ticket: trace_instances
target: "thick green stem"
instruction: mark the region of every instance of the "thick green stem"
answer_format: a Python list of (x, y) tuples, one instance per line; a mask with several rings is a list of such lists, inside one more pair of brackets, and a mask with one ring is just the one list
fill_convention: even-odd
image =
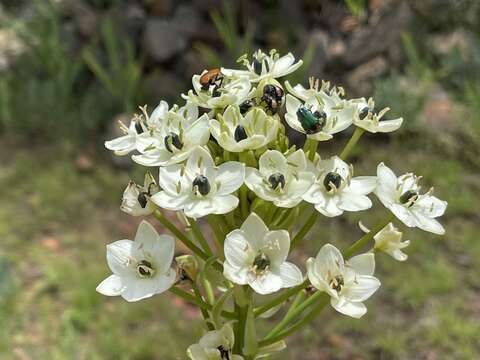
[(195, 219), (191, 218), (188, 218), (189, 223), (193, 233), (202, 247), (205, 253), (206, 253), (210, 258), (213, 254), (208, 243), (203, 234), (198, 224)]
[(299, 244), (304, 237), (311, 229), (315, 223), (317, 219), (319, 214), (317, 210), (315, 209), (314, 208), (312, 213), (303, 226), (295, 236), (292, 241), (291, 243), (291, 247), (289, 248), (294, 249)]
[[(180, 230), (161, 213), (160, 211), (156, 210), (153, 214), (160, 223), (171, 232), (188, 248), (199, 257), (205, 261), (211, 258), (201, 249), (197, 246)], [(223, 267), (221, 263), (215, 262), (212, 266), (219, 271), (223, 271)]]
[(393, 220), (394, 216), (391, 212), (383, 221), (378, 224), (371, 230), (353, 244), (343, 253), (344, 257), (346, 260), (363, 248), (369, 241), (373, 239), (374, 236)]
[(243, 184), (239, 191), (240, 195), (240, 207), (243, 220), (244, 220), (248, 217), (249, 213), (249, 207), (248, 192), (248, 188), (244, 185)]
[(341, 160), (346, 160), (348, 157), (351, 151), (365, 131), (365, 130), (359, 127), (357, 127), (346, 145), (342, 151), (340, 155)]
[(257, 317), (278, 305), (282, 304), (284, 302), (304, 289), (309, 285), (309, 281), (305, 280), (303, 283), (295, 287), (289, 289), (284, 292), (268, 303), (257, 308), (254, 311), (255, 316)]
[(235, 327), (235, 336), (234, 353), (238, 354), (242, 354), (245, 340), (245, 333), (247, 317), (248, 313), (248, 309), (250, 298), (246, 296), (245, 292), (243, 288), (239, 286), (237, 286), (234, 291), (235, 299), (234, 305), (238, 320)]

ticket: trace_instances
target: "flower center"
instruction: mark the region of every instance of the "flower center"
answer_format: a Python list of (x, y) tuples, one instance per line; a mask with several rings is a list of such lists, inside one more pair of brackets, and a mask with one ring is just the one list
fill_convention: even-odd
[(255, 270), (264, 271), (269, 267), (270, 263), (270, 261), (268, 257), (264, 254), (263, 253), (259, 253), (255, 258), (253, 263)]
[(146, 207), (148, 200), (147, 196), (150, 195), (146, 192), (140, 192), (137, 199), (141, 207), (144, 208)]
[(193, 180), (192, 184), (193, 190), (195, 193), (199, 193), (203, 196), (207, 195), (210, 192), (211, 188), (208, 178), (203, 175), (199, 175)]
[(174, 147), (179, 150), (183, 149), (183, 144), (180, 139), (180, 137), (176, 134), (172, 132), (164, 138), (164, 143), (165, 147), (169, 152), (173, 153), (174, 151), (173, 147)]
[(344, 280), (342, 275), (338, 275), (336, 276), (330, 280), (330, 284), (331, 288), (337, 291), (341, 291), (342, 287), (344, 284)]
[(141, 260), (137, 265), (137, 271), (140, 276), (140, 277), (144, 278), (145, 277), (152, 277), (154, 273), (154, 269), (152, 265), (149, 261), (145, 260)]
[(337, 173), (333, 172), (329, 172), (325, 177), (323, 183), (327, 191), (331, 191), (333, 187), (337, 190), (340, 186), (342, 181), (342, 177)]
[(365, 119), (368, 115), (370, 111), (370, 109), (367, 105), (366, 107), (362, 108), (360, 112), (359, 113), (359, 119), (361, 120)]
[(143, 127), (142, 127), (140, 122), (138, 121), (136, 121), (135, 124), (135, 129), (137, 133), (138, 134), (142, 134), (144, 131)]
[(238, 125), (235, 130), (234, 133), (234, 138), (236, 142), (239, 142), (247, 138), (248, 137), (246, 133), (245, 129), (242, 125)]
[(325, 125), (327, 116), (324, 111), (315, 111), (314, 113), (303, 105), (301, 105), (297, 111), (297, 117), (298, 117), (302, 127), (307, 134), (313, 134), (317, 133), (321, 131)]
[(417, 199), (419, 194), (418, 193), (417, 191), (413, 190), (409, 190), (407, 191), (401, 195), (399, 199), (400, 203), (405, 204), (409, 207), (413, 205)]
[(224, 348), (223, 346), (220, 346), (216, 349), (219, 350), (221, 359), (223, 359), (230, 360), (230, 352), (229, 350)]
[(270, 184), (273, 190), (276, 190), (280, 185), (280, 189), (284, 189), (286, 183), (284, 175), (280, 173), (275, 173), (271, 175), (270, 175), (268, 179), (268, 181)]

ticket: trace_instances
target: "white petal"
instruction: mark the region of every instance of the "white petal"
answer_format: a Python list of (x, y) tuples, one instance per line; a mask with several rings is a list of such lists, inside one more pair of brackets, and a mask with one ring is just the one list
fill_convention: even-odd
[(402, 125), (403, 119), (404, 118), (400, 118), (392, 120), (387, 120), (379, 121), (378, 128), (378, 132), (380, 132), (384, 133), (396, 131)]
[(394, 205), (391, 205), (390, 209), (395, 216), (407, 226), (410, 227), (415, 227), (416, 225), (416, 221), (411, 211), (410, 211), (405, 207), (401, 205), (397, 204), (392, 204)]
[(375, 259), (373, 253), (366, 253), (355, 256), (348, 260), (348, 264), (357, 274), (364, 275), (373, 275), (375, 268)]
[(347, 288), (345, 296), (350, 300), (356, 302), (361, 302), (366, 300), (374, 294), (380, 286), (380, 282), (376, 277), (371, 276), (360, 275), (355, 277), (353, 284)]
[(352, 178), (350, 183), (348, 189), (352, 192), (363, 195), (366, 195), (370, 193), (376, 188), (377, 184), (377, 177), (373, 176), (361, 176), (353, 178)]
[(208, 141), (210, 133), (209, 126), (209, 119), (207, 114), (204, 114), (191, 125), (185, 132), (185, 142), (191, 146), (193, 145), (197, 145), (204, 146)]
[(252, 242), (252, 245), (256, 245), (258, 250), (264, 243), (264, 239), (269, 231), (267, 227), (261, 218), (257, 214), (252, 212), (247, 218), (241, 226), (241, 230), (243, 230), (247, 239)]
[(285, 288), (292, 287), (301, 284), (303, 281), (303, 275), (299, 268), (295, 265), (289, 262), (285, 262), (280, 265), (280, 275), (282, 279), (282, 287)]
[(435, 219), (429, 218), (420, 213), (416, 212), (413, 213), (415, 221), (417, 227), (425, 231), (427, 231), (436, 234), (441, 235), (445, 234), (445, 230), (443, 226)]
[(434, 196), (425, 194), (420, 196), (417, 200), (414, 205), (415, 209), (417, 207), (422, 208), (422, 212), (428, 217), (435, 218), (443, 215), (445, 211), (447, 206), (447, 202), (441, 200)]
[(371, 208), (372, 204), (371, 200), (367, 196), (363, 195), (358, 195), (354, 193), (344, 192), (340, 198), (340, 202), (338, 205), (338, 207), (346, 211), (360, 211), (365, 210)]
[(267, 272), (259, 276), (256, 276), (253, 280), (249, 281), (249, 284), (256, 293), (263, 295), (269, 294), (280, 290), (282, 287), (282, 278), (279, 276), (271, 272)]
[(168, 191), (169, 194), (177, 194), (177, 185), (181, 180), (181, 176), (183, 165), (176, 164), (165, 167), (160, 168), (159, 173), (159, 184), (162, 189)]
[(188, 200), (188, 195), (179, 195), (177, 196), (168, 194), (166, 191), (160, 191), (159, 193), (155, 194), (151, 197), (151, 201), (160, 207), (170, 210), (179, 210), (183, 209), (185, 205)]
[(129, 134), (124, 136), (108, 141), (105, 142), (105, 147), (110, 150), (114, 151), (118, 155), (125, 155), (132, 151), (136, 149), (136, 136), (134, 135)]
[(242, 285), (246, 285), (248, 282), (248, 269), (246, 268), (235, 267), (231, 265), (228, 261), (225, 261), (223, 265), (224, 269), (223, 273), (226, 278), (236, 284)]
[(211, 156), (209, 152), (203, 148), (198, 146), (193, 149), (190, 155), (186, 164), (186, 168), (188, 172), (194, 176), (201, 173), (201, 169), (213, 167), (215, 165)]
[(391, 169), (390, 169), (382, 163), (377, 166), (377, 173), (378, 183), (376, 188), (375, 193), (382, 203), (387, 207), (388, 207), (395, 202), (396, 188), (398, 181), (396, 176)]
[(320, 250), (317, 255), (315, 263), (317, 269), (322, 275), (330, 272), (332, 274), (342, 274), (344, 271), (344, 260), (342, 255), (340, 251), (334, 246), (330, 244), (325, 244)]
[(273, 231), (269, 231), (263, 240), (263, 250), (264, 254), (268, 257), (273, 266), (280, 266), (285, 261), (287, 257), (289, 252), (290, 242), (290, 237), (288, 231), (284, 230), (275, 230)]
[(132, 255), (134, 244), (134, 242), (130, 240), (119, 240), (106, 246), (107, 250), (106, 257), (108, 265), (111, 270), (114, 274), (120, 275), (124, 275), (129, 273), (128, 264)]
[(268, 176), (274, 173), (285, 173), (287, 169), (287, 159), (283, 155), (283, 154), (276, 150), (268, 150), (259, 158), (259, 169), (262, 174)]
[(334, 197), (326, 196), (325, 199), (325, 203), (320, 203), (315, 205), (315, 209), (321, 213), (322, 214), (328, 217), (334, 217), (343, 214), (343, 210), (338, 206), (339, 199), (338, 197)]
[(246, 267), (252, 264), (252, 257), (255, 257), (256, 250), (249, 245), (249, 242), (243, 230), (235, 229), (227, 235), (225, 239), (224, 246), (225, 257), (227, 261), (231, 264), (236, 267)]
[(361, 318), (367, 311), (367, 310), (366, 306), (362, 303), (357, 303), (349, 302), (344, 300), (340, 300), (332, 298), (331, 301), (331, 305), (339, 312), (346, 315), (350, 316), (354, 318)]
[(239, 162), (231, 161), (222, 164), (219, 166), (217, 175), (216, 180), (220, 185), (220, 187), (217, 191), (216, 195), (225, 195), (230, 194), (240, 188), (244, 181), (245, 175), (245, 168), (243, 164)]
[(296, 70), (296, 68), (300, 65), (296, 66), (293, 70), (290, 70), (295, 61), (293, 54), (289, 53), (288, 53), (275, 61), (272, 69), (271, 70), (271, 74), (275, 77), (281, 77)]
[(326, 291), (329, 287), (325, 280), (323, 279), (322, 275), (318, 270), (317, 260), (313, 258), (309, 258), (306, 263), (307, 272), (307, 276), (309, 280), (314, 287), (320, 291)]
[(170, 160), (172, 156), (172, 154), (166, 150), (162, 149), (154, 149), (156, 150), (149, 151), (144, 154), (140, 155), (133, 155), (132, 160), (137, 163), (144, 166), (163, 166), (167, 164)]
[(108, 296), (117, 296), (121, 294), (121, 293), (124, 289), (120, 276), (113, 274), (108, 277), (104, 280), (97, 286), (96, 291), (103, 295)]
[(191, 360), (209, 360), (209, 358), (203, 347), (198, 344), (192, 344), (187, 350), (187, 354)]

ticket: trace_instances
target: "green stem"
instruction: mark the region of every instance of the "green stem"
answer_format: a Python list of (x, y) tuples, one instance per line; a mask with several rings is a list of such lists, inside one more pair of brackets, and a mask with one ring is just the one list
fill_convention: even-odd
[(248, 217), (249, 213), (249, 209), (248, 192), (248, 188), (244, 185), (243, 184), (239, 191), (240, 193), (240, 207), (243, 220), (244, 220)]
[(358, 141), (365, 131), (365, 130), (359, 127), (357, 127), (346, 145), (342, 151), (340, 155), (341, 160), (346, 160), (352, 150)]
[(308, 155), (308, 159), (311, 161), (313, 161), (315, 159), (315, 155), (317, 151), (318, 143), (318, 141), (314, 140), (311, 139), (307, 137), (307, 138), (304, 145), (304, 152)]
[(213, 254), (208, 243), (203, 234), (196, 220), (192, 218), (188, 218), (193, 233), (204, 250), (204, 251), (210, 258)]
[[(171, 232), (188, 248), (194, 253), (198, 256), (205, 261), (211, 258), (206, 254), (197, 246), (180, 230), (161, 213), (160, 211), (156, 210), (153, 214), (160, 223)], [(212, 266), (219, 271), (223, 271), (223, 267), (221, 263), (215, 262)]]
[(215, 242), (217, 249), (218, 255), (222, 260), (224, 257), (223, 244), (225, 236), (225, 235), (222, 231), (219, 224), (214, 216), (215, 215), (208, 215), (207, 220), (215, 236)]
[(318, 299), (318, 304), (315, 304), (315, 306), (304, 318), (293, 325), (287, 329), (283, 331), (278, 334), (267, 339), (267, 338), (259, 342), (259, 346), (261, 347), (270, 345), (274, 343), (282, 340), (292, 334), (296, 332), (301, 328), (313, 320), (325, 307), (329, 301), (329, 296), (325, 293), (322, 292)]
[(298, 293), (290, 306), (285, 316), (291, 316), (291, 313), (305, 300), (307, 293), (307, 291), (303, 290), (302, 291)]
[(254, 313), (256, 317), (257, 317), (278, 305), (279, 305), (287, 300), (302, 290), (306, 288), (309, 284), (308, 280), (305, 280), (303, 283), (295, 287), (291, 288), (284, 292), (268, 303), (254, 310)]
[(347, 259), (363, 248), (369, 241), (373, 239), (374, 236), (393, 220), (394, 216), (391, 212), (389, 215), (372, 229), (353, 244), (344, 252), (344, 258)]
[[(213, 326), (213, 321), (211, 320), (209, 312), (205, 309), (204, 308), (200, 308), (203, 317), (208, 330), (211, 331), (215, 329), (214, 324)], [(196, 283), (192, 281), (192, 288), (194, 291), (195, 296), (203, 301), (203, 297)]]
[(324, 292), (317, 291), (311, 296), (306, 300), (296, 307), (291, 311), (289, 311), (281, 321), (266, 335), (265, 340), (269, 339), (283, 331), (286, 326), (293, 320), (298, 316), (308, 307), (315, 303), (318, 299), (324, 295)]
[(292, 240), (290, 248), (293, 249), (297, 246), (304, 237), (311, 229), (315, 223), (317, 219), (319, 214), (317, 210), (313, 208), (313, 212), (299, 231)]

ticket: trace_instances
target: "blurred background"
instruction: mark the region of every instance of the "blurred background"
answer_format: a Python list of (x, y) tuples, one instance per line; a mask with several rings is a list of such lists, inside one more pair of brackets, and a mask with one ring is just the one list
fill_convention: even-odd
[[(345, 86), (348, 97), (375, 96), (378, 107), (391, 106), (390, 118), (404, 116), (404, 127), (390, 135), (364, 136), (352, 157), (358, 175), (375, 174), (376, 164), (383, 160), (399, 174), (412, 170), (422, 175), (425, 189), (435, 185), (436, 195), (450, 203), (443, 221), (448, 233), (442, 237), (406, 228), (404, 237), (412, 242), (407, 263), (399, 263), (386, 256), (377, 256), (377, 273), (384, 286), (367, 303), (370, 312), (358, 322), (326, 309), (313, 325), (288, 340), (288, 349), (274, 359), (478, 359), (480, 354), (480, 4), (477, 0), (300, 0), (220, 1), (210, 0), (0, 0), (0, 325), (0, 359), (185, 359), (185, 348), (203, 333), (197, 310), (167, 294), (129, 305), (120, 298), (105, 298), (95, 292), (96, 285), (109, 273), (105, 260), (105, 243), (133, 236), (139, 220), (119, 212), (121, 194), (128, 180), (143, 181), (143, 169), (130, 164), (128, 159), (114, 159), (103, 147), (103, 141), (117, 136), (117, 120), (127, 122), (138, 105), (148, 104), (151, 110), (162, 98), (171, 103), (179, 101), (179, 94), (191, 87), (191, 75), (218, 65), (234, 66), (236, 58), (249, 50), (276, 48), (303, 58), (305, 65), (289, 80), (305, 84), (311, 75)], [(322, 219), (303, 247), (292, 255), (299, 264), (328, 241), (343, 248), (361, 236), (357, 221), (372, 226), (386, 211), (375, 199), (373, 212), (356, 213), (332, 220)], [(346, 131), (318, 148), (322, 156), (330, 156), (343, 147), (350, 134)]]

